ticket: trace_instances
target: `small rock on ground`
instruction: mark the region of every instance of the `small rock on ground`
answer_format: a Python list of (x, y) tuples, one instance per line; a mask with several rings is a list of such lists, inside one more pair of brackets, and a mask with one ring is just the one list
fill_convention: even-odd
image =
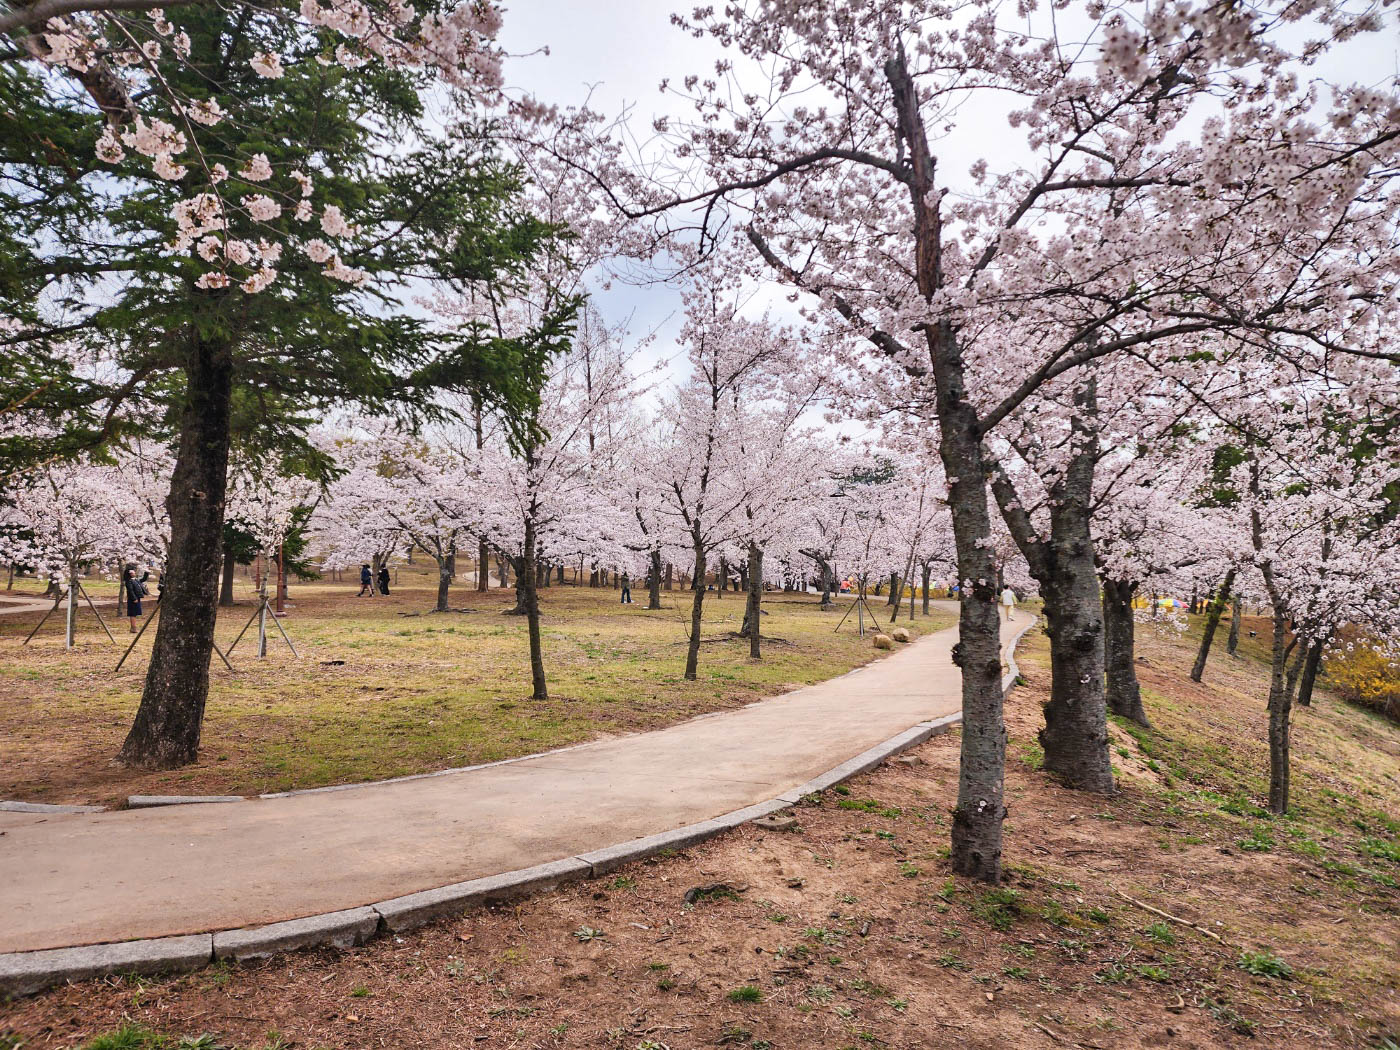
[(754, 826), (763, 830), (774, 831), (793, 831), (797, 829), (798, 822), (796, 817), (774, 815), (759, 818), (751, 822)]

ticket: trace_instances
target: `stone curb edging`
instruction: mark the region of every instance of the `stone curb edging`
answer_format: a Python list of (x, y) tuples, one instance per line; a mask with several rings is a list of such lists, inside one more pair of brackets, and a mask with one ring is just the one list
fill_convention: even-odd
[[(366, 906), (234, 930), (25, 952), (0, 954), (0, 995), (25, 996), (57, 984), (118, 973), (150, 974), (191, 972), (220, 959), (253, 960), (289, 950), (320, 946), (349, 947), (362, 945), (377, 935), (402, 932), (442, 918), (460, 915), (469, 907), (553, 889), (565, 882), (600, 876), (630, 862), (698, 844), (752, 820), (778, 812), (813, 794), (874, 768), (898, 754), (960, 724), (961, 712), (922, 722), (777, 797), (708, 820), (539, 865), (401, 896)], [(1013, 656), (1016, 643), (1039, 619), (1033, 616), (1009, 639), (1003, 693), (1011, 692), (1020, 673)], [(97, 807), (52, 807), (21, 803), (0, 803), (0, 808), (25, 808), (20, 811), (91, 811)]]
[(0, 811), (9, 812), (34, 813), (89, 813), (106, 811), (107, 807), (96, 805), (70, 805), (37, 803), (9, 800), (0, 800)]
[(213, 804), (241, 802), (246, 800), (243, 796), (231, 795), (196, 796), (168, 795), (132, 795), (127, 798), (127, 809), (153, 808), (184, 805)]

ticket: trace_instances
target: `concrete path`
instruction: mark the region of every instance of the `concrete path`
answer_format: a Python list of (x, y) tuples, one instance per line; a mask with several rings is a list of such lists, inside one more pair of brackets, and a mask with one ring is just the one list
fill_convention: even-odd
[(957, 630), (950, 627), (841, 677), (729, 712), (701, 717), (669, 728), (449, 774), (230, 803), (84, 814), (0, 813), (0, 953), (230, 929), (360, 906), (392, 897), (547, 862), (697, 822), (776, 796), (920, 722), (959, 710), (959, 676), (949, 657)]
[(45, 612), (53, 607), (53, 599), (21, 595), (0, 595), (0, 615), (29, 613), (30, 612)]

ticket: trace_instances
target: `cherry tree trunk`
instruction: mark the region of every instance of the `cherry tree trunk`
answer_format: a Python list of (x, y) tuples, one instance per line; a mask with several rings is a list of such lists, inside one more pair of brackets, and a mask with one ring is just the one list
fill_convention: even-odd
[(706, 570), (706, 559), (704, 547), (700, 542), (695, 542), (694, 580), (689, 643), (684, 676), (686, 680), (697, 680), (698, 657), (701, 641), (701, 628), (703, 604), (705, 593), (704, 581)]
[(1227, 641), (1227, 654), (1236, 657), (1239, 640), (1240, 626), (1243, 613), (1242, 598), (1237, 594), (1232, 601), (1231, 610), (1231, 623)]
[(1319, 669), (1325, 643), (1325, 638), (1314, 641), (1309, 647), (1303, 669), (1297, 699), (1298, 704), (1302, 706), (1310, 706), (1312, 694)]
[(543, 661), (537, 581), (535, 568), (536, 554), (536, 529), (534, 514), (529, 514), (525, 521), (524, 549), (521, 568), (517, 575), (522, 587), (522, 600), (527, 621), (533, 691), (532, 698), (536, 700), (548, 700)]
[[(1050, 534), (1041, 564), (1035, 567), (1041, 587), (1051, 651), (1052, 680), (1050, 701), (1044, 706), (1045, 725), (1038, 736), (1045, 753), (1045, 768), (1059, 775), (1071, 788), (1107, 794), (1114, 790), (1106, 720), (1103, 613), (1090, 524), (1095, 445), (1085, 442), (1057, 486), (1050, 521)], [(1081, 428), (1078, 416), (1071, 426)]]
[(749, 547), (747, 580), (748, 586), (746, 607), (741, 636), (748, 637), (750, 644), (750, 657), (756, 659), (761, 659), (761, 618), (763, 565), (764, 551), (752, 542)]
[(922, 614), (926, 616), (930, 615), (930, 595), (931, 565), (926, 563), (922, 568), (921, 574), (922, 590)]
[(450, 584), (453, 576), (450, 558), (438, 558), (438, 581), (435, 607), (434, 611), (444, 613), (449, 611), (448, 601)]
[(165, 586), (153, 650), (138, 711), (117, 759), (126, 765), (150, 768), (172, 768), (195, 761), (198, 754), (216, 624), (229, 447), (233, 371), (232, 348), (228, 342), (200, 340), (194, 341), (185, 364), (186, 389), (170, 493), (166, 502), (170, 523), (169, 559), (162, 575)]
[(236, 566), (236, 560), (233, 551), (224, 551), (221, 583), (219, 597), (219, 605), (226, 607), (234, 605), (234, 577)]
[(1290, 781), (1290, 734), (1291, 700), (1285, 682), (1286, 667), (1291, 645), (1286, 641), (1287, 617), (1276, 610), (1273, 616), (1273, 635), (1271, 651), (1271, 672), (1268, 705), (1269, 718), (1270, 784), (1268, 809), (1274, 814), (1283, 816), (1288, 810)]
[(892, 573), (890, 579), (890, 589), (887, 601), (887, 605), (897, 611), (902, 595), (901, 578), (898, 573)]
[(989, 540), (992, 534), (983, 450), (975, 409), (967, 398), (963, 365), (954, 335), (948, 325), (939, 325), (929, 336), (940, 431), (939, 453), (950, 482), (949, 497), (959, 576), (965, 582), (959, 613), (959, 639), (953, 650), (953, 662), (960, 668), (963, 718), (957, 804), (953, 815), (951, 860), (955, 873), (995, 883), (1001, 878), (1006, 734), (1003, 712), (1000, 629), (993, 582), (997, 573)]
[(652, 610), (661, 610), (661, 585), (662, 563), (660, 552), (654, 549), (650, 554), (650, 568), (648, 576), (648, 602), (647, 609)]
[(489, 587), (489, 563), (490, 553), (485, 541), (481, 541), (478, 546), (476, 590), (485, 592)]
[(1104, 630), (1105, 696), (1109, 711), (1146, 727), (1150, 724), (1142, 704), (1140, 685), (1136, 676), (1135, 657), (1135, 628), (1131, 603), (1137, 585), (1128, 580), (1105, 580), (1102, 585)]
[(1230, 567), (1209, 605), (1200, 645), (1193, 669), (1190, 675), (1191, 680), (1200, 683), (1202, 680), (1212, 642), (1231, 592), (1237, 569)]
[(1302, 673), (1311, 644), (1303, 644), (1298, 647), (1292, 664), (1287, 671), (1285, 687), (1290, 707), (1295, 700), (1298, 683)]

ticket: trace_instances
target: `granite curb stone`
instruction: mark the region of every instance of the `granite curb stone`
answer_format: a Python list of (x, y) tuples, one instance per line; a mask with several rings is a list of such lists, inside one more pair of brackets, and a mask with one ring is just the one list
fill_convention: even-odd
[(596, 877), (611, 871), (628, 862), (653, 856), (667, 850), (682, 849), (717, 835), (733, 826), (712, 819), (663, 832), (619, 843), (602, 849), (579, 855), (578, 859), (590, 865), (592, 877)]
[(774, 814), (788, 807), (789, 803), (777, 798), (774, 798), (713, 818), (712, 822), (726, 829), (732, 829), (750, 821)]
[(570, 857), (544, 864), (397, 897), (370, 906), (379, 915), (382, 926), (390, 932), (401, 932), (443, 917), (459, 915), (469, 906), (550, 889), (564, 882), (589, 876), (591, 865), (577, 857)]
[(11, 995), (28, 995), (55, 984), (117, 973), (147, 974), (191, 971), (209, 964), (213, 957), (213, 935), (205, 934), (170, 937), (0, 955), (0, 992)]
[(237, 960), (263, 958), (292, 949), (328, 944), (338, 948), (346, 948), (364, 944), (376, 934), (381, 916), (373, 907), (366, 906), (347, 910), (327, 913), (255, 927), (218, 932), (213, 935), (213, 954), (216, 959), (232, 958)]
[(128, 809), (152, 808), (178, 805), (228, 803), (245, 801), (244, 796), (226, 795), (204, 796), (178, 796), (134, 795), (127, 798)]
[(0, 811), (28, 813), (88, 813), (105, 811), (106, 807), (98, 805), (67, 805), (34, 803), (18, 801), (0, 801)]

